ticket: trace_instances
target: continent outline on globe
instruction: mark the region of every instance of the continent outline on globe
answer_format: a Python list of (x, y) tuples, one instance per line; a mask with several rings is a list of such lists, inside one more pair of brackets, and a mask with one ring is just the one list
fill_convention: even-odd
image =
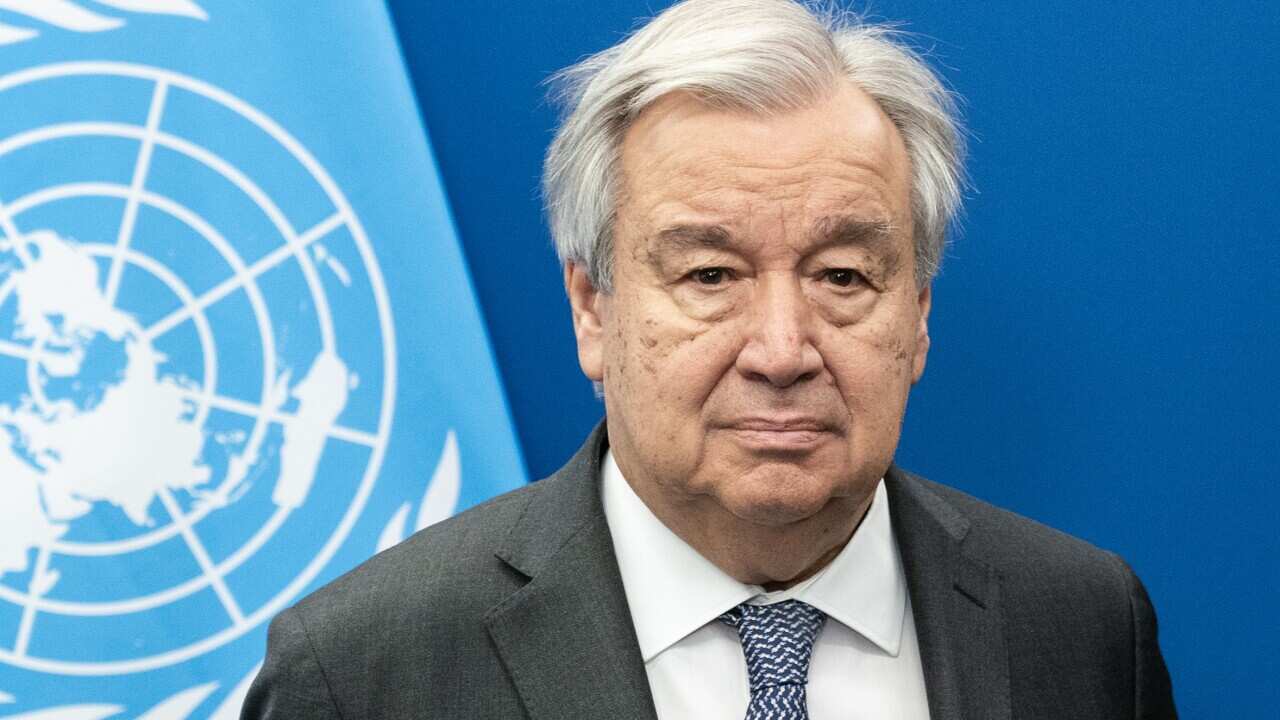
[[(74, 132), (131, 138), (139, 142), (138, 165), (130, 185), (90, 182), (43, 188), (16, 199), (0, 197), (0, 236), (20, 265), (0, 275), (0, 310), (8, 299), (28, 308), (13, 340), (0, 340), (0, 354), (26, 354), (28, 393), (12, 404), (0, 395), (0, 479), (0, 492), (43, 511), (23, 515), (42, 550), (24, 549), (20, 558), (10, 551), (13, 534), (0, 527), (0, 574), (30, 572), (32, 581), (23, 593), (0, 582), (0, 600), (24, 604), (23, 626), (11, 651), (0, 645), (0, 661), (34, 670), (85, 675), (132, 673), (180, 662), (224, 644), (268, 618), (311, 581), (333, 555), (359, 515), (375, 481), (390, 430), (395, 398), (395, 342), (386, 290), (370, 244), (352, 209), (329, 175), (301, 144), (264, 114), (226, 92), (186, 76), (137, 64), (96, 62), (39, 66), (0, 78), (0, 94), (15, 86), (72, 75), (126, 77), (155, 84), (146, 126), (88, 122), (33, 128), (25, 138), (0, 140), (0, 157), (25, 142), (34, 144)], [(204, 586), (186, 585), (192, 593), (211, 586), (227, 609), (231, 626), (200, 641), (151, 656), (93, 662), (41, 658), (25, 653), (37, 612), (78, 612), (74, 604), (45, 599), (59, 579), (49, 568), (51, 548), (90, 550), (60, 541), (69, 524), (105, 501), (118, 506), (132, 522), (144, 528), (155, 521), (149, 511), (158, 501), (173, 520), (163, 532), (185, 538), (205, 573)], [(216, 564), (192, 537), (202, 517), (184, 517), (171, 493), (200, 491), (217, 478), (193, 456), (193, 433), (164, 447), (172, 469), (148, 482), (120, 481), (119, 473), (101, 472), (99, 486), (75, 488), (48, 476), (50, 468), (93, 453), (58, 452), (60, 423), (89, 420), (70, 434), (90, 449), (121, 424), (93, 413), (115, 413), (145, 391), (157, 427), (193, 430), (213, 407), (258, 415), (255, 425), (276, 423), (283, 438), (281, 447), (304, 449), (280, 454), (281, 470), (271, 496), (279, 511), (241, 550)], [(290, 372), (267, 363), (259, 405), (212, 395), (207, 369), (202, 378), (165, 375), (158, 370), (165, 357), (149, 344), (150, 339), (189, 320), (196, 323), (201, 345), (214, 346), (202, 310), (242, 288), (252, 296), (253, 278), (290, 258), (298, 263), (307, 279), (324, 344), (297, 383), (289, 384)], [(159, 262), (127, 246), (139, 204), (168, 211), (208, 239), (221, 237), (216, 228), (145, 185), (151, 149), (161, 146), (186, 154), (211, 167), (253, 200), (279, 229), (284, 244), (271, 253), (239, 266), (227, 281), (196, 296)], [(159, 129), (165, 97), (176, 90), (197, 93), (229, 108), (267, 133), (307, 170), (333, 203), (334, 213), (306, 230), (298, 232), (269, 197), (244, 172), (210, 152)], [(335, 439), (368, 447), (369, 459), (349, 506), (309, 565), (269, 600), (246, 614), (218, 581), (260, 548), (291, 512), (303, 506), (325, 443)], [(315, 251), (317, 262), (327, 253), (317, 241), (344, 227), (353, 240), (373, 291), (383, 347), (380, 410), (375, 431), (335, 425), (357, 383), (337, 351), (327, 298), (306, 249)], [(15, 218), (38, 204), (72, 198), (77, 193), (116, 197), (126, 202), (117, 243), (79, 243), (46, 227), (19, 232)], [(112, 306), (126, 263), (158, 276), (180, 300), (183, 308), (148, 327)], [(204, 514), (234, 503), (259, 460), (260, 441), (229, 459), (222, 484), (204, 495)], [(104, 347), (122, 344), (123, 365), (106, 388), (72, 388), (80, 397), (42, 397), (49, 381), (78, 380), (85, 367), (109, 363)], [(79, 288), (81, 293), (48, 298), (51, 277), (63, 288)], [(98, 543), (122, 552), (137, 551), (137, 539), (116, 544)], [(118, 602), (107, 609), (139, 613), (138, 606)], [(260, 296), (254, 305), (260, 332), (264, 332)], [(345, 286), (345, 267), (328, 263)]]

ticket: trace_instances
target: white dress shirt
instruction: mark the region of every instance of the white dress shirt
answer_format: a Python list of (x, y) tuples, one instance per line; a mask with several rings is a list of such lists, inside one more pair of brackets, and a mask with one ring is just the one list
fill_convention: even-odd
[(602, 469), (602, 498), (628, 603), (660, 720), (743, 720), (750, 698), (744, 654), (735, 630), (716, 620), (721, 613), (743, 602), (768, 604), (790, 599), (803, 600), (829, 616), (817, 638), (811, 661), (807, 694), (810, 719), (926, 720), (929, 716), (922, 669), (905, 577), (892, 528), (883, 480), (867, 513), (851, 540), (827, 566), (807, 580), (784, 591), (765, 592), (761, 586), (742, 584), (719, 569), (667, 528), (636, 495), (608, 451)]

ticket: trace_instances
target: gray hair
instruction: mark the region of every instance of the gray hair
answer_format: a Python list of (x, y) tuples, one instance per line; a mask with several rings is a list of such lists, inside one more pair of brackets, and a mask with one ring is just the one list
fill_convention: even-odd
[(584, 266), (594, 286), (603, 292), (612, 292), (613, 232), (620, 186), (619, 155), (624, 132), (644, 109), (669, 92), (688, 91), (712, 106), (764, 114), (805, 107), (832, 89), (842, 79), (849, 80), (873, 98), (899, 130), (912, 167), (911, 197), (916, 285), (924, 287), (938, 272), (948, 228), (960, 209), (964, 148), (955, 101), (937, 76), (892, 27), (866, 23), (853, 14), (815, 9), (794, 0), (685, 0), (667, 9), (624, 41), (563, 70), (553, 78), (567, 113), (544, 162), (543, 189), (552, 236), (561, 262)]

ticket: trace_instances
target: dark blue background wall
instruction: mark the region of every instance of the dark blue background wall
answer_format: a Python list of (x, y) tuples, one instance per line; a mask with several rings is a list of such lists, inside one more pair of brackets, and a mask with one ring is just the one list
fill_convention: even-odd
[[(1280, 12), (1273, 3), (975, 3), (970, 6), (907, 0), (885, 0), (874, 5), (872, 17), (903, 21), (933, 53), (965, 103), (973, 138), (968, 218), (936, 286), (929, 368), (912, 401), (898, 458), (901, 464), (1122, 553), (1144, 578), (1160, 612), (1163, 643), (1184, 718), (1273, 717), (1280, 700), (1280, 546), (1276, 524), (1280, 504), (1279, 343), (1275, 330), (1280, 299)], [(572, 452), (602, 412), (577, 369), (569, 318), (536, 191), (540, 160), (556, 119), (540, 84), (550, 72), (619, 40), (636, 22), (667, 4), (626, 1), (424, 3), (392, 0), (393, 12), (459, 227), (532, 476), (547, 475)]]

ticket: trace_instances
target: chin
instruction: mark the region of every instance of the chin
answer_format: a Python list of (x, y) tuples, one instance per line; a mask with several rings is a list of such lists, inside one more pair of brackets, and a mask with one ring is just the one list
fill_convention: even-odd
[(745, 506), (728, 508), (737, 518), (755, 525), (766, 527), (781, 528), (801, 522), (817, 514), (826, 505), (815, 507), (798, 507), (792, 504), (780, 503), (772, 504), (750, 504)]
[(737, 479), (720, 496), (721, 505), (738, 518), (760, 526), (777, 527), (797, 523), (812, 517), (820, 512), (832, 501), (834, 488), (831, 484), (816, 480), (813, 475), (792, 472), (762, 474), (758, 472)]

